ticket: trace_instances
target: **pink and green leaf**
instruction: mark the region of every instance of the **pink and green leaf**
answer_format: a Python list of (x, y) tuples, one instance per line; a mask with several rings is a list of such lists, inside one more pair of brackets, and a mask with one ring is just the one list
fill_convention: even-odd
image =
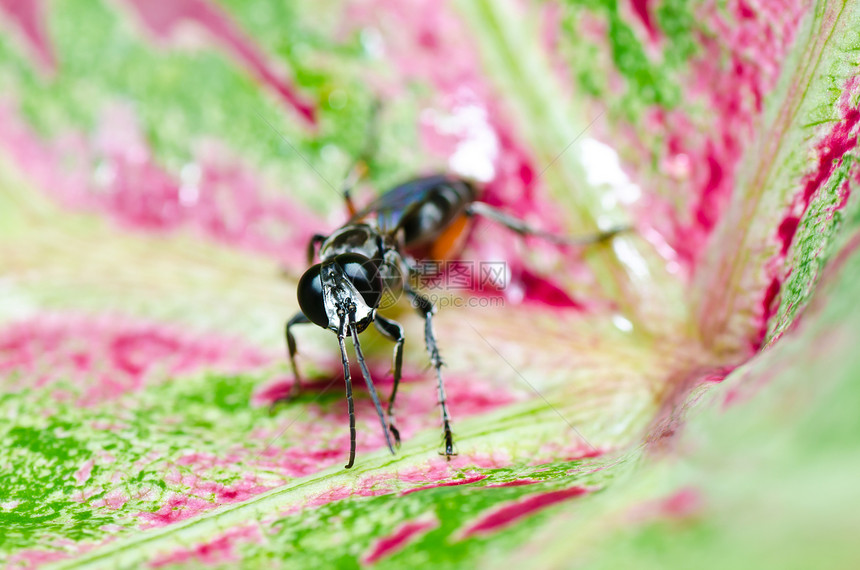
[[(10, 567), (226, 567), (391, 566), (426, 564), (465, 568), (515, 560), (544, 567), (725, 566), (734, 562), (778, 567), (851, 566), (854, 535), (857, 376), (858, 184), (860, 6), (853, 3), (570, 1), (551, 3), (368, 0), (302, 5), (221, 0), (0, 2), (0, 312), (0, 559)], [(325, 331), (301, 331), (300, 364), (314, 384), (298, 401), (269, 409), (292, 382), (284, 357), (283, 323), (297, 308), (294, 291), (309, 236), (341, 224), (340, 179), (363, 147), (372, 105), (381, 98), (380, 141), (361, 199), (418, 173), (450, 168), (486, 177), (486, 199), (548, 229), (579, 235), (629, 222), (634, 230), (584, 253), (520, 241), (485, 223), (473, 231), (463, 259), (505, 261), (511, 273), (501, 307), (448, 307), (436, 319), (460, 455), (450, 462), (437, 455), (440, 432), (417, 319), (405, 311), (407, 364), (397, 412), (405, 443), (395, 457), (387, 452), (367, 393), (357, 393), (358, 463), (343, 470), (349, 444), (337, 349)], [(389, 390), (390, 343), (370, 335), (365, 342), (373, 375), (384, 394)]]

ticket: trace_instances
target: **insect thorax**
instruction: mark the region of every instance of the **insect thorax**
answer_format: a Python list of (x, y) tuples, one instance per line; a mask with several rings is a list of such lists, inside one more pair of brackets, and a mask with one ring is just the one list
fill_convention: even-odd
[(351, 224), (340, 228), (323, 241), (319, 253), (321, 261), (325, 261), (343, 253), (357, 253), (372, 259), (382, 258), (384, 254), (384, 240), (377, 230), (368, 224)]

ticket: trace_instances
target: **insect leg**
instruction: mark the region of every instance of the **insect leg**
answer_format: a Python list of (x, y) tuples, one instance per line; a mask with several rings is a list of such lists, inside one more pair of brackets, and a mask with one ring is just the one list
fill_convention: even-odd
[(328, 237), (322, 234), (314, 234), (309, 241), (307, 248), (307, 261), (309, 265), (313, 263), (316, 253), (317, 247)]
[(299, 310), (286, 324), (285, 329), (285, 333), (287, 344), (290, 363), (294, 377), (294, 382), (286, 399), (289, 400), (294, 398), (301, 390), (301, 378), (296, 363), (296, 358), (297, 348), (295, 338), (291, 330), (295, 326), (301, 324), (307, 324), (311, 321)]
[(352, 391), (352, 386), (348, 360), (345, 346), (343, 324), (337, 335), (342, 358), (343, 371), (344, 375), (348, 408), (350, 435), (350, 454), (348, 463), (345, 468), (351, 468), (354, 464), (356, 445), (356, 434), (354, 405)]
[(357, 210), (352, 199), (351, 193), (356, 184), (366, 175), (367, 167), (362, 161), (356, 161), (356, 163), (352, 166), (345, 179), (342, 190), (342, 195), (346, 205), (349, 219), (356, 215)]
[(406, 292), (410, 297), (414, 306), (425, 320), (425, 339), (426, 347), (430, 357), (431, 364), (434, 368), (436, 373), (438, 402), (441, 408), (445, 449), (444, 455), (449, 458), (455, 454), (453, 443), (453, 436), (450, 424), (450, 419), (441, 371), (443, 363), (438, 349), (432, 325), (432, 316), (436, 313), (436, 308), (430, 299), (414, 291), (410, 288), (405, 288)]
[(342, 192), (350, 218), (352, 218), (357, 212), (351, 197), (351, 192), (355, 185), (367, 175), (369, 169), (368, 164), (376, 153), (378, 145), (378, 120), (381, 103), (379, 100), (375, 100), (372, 105), (365, 135), (365, 145), (361, 153), (350, 168), (345, 177)]
[(532, 235), (556, 243), (577, 246), (585, 246), (603, 242), (628, 229), (627, 227), (617, 227), (588, 236), (572, 237), (560, 235), (544, 231), (531, 227), (523, 221), (483, 202), (472, 202), (467, 207), (467, 214), (473, 216), (478, 215), (483, 216), (503, 225), (521, 236)]
[(403, 346), (405, 339), (404, 333), (401, 325), (393, 320), (389, 320), (377, 315), (374, 321), (374, 324), (379, 332), (396, 343), (393, 352), (393, 374), (394, 378), (392, 392), (389, 400), (387, 413), (389, 429), (394, 437), (396, 446), (400, 445), (400, 435), (395, 426), (394, 404), (399, 384), (401, 378), (402, 368)]
[(380, 402), (365, 362), (358, 338), (358, 333), (354, 324), (350, 327), (351, 329), (353, 343), (356, 354), (361, 370), (377, 412), (380, 421), (387, 445), (392, 454), (395, 453)]

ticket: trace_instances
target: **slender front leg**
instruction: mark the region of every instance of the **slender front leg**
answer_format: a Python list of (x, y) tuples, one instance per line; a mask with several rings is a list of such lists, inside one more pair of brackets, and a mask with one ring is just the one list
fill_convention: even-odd
[(316, 256), (316, 252), (317, 248), (328, 236), (321, 234), (314, 234), (309, 241), (307, 249), (307, 261), (308, 265), (312, 265)]
[(597, 233), (589, 236), (571, 237), (552, 233), (533, 228), (521, 220), (482, 202), (473, 202), (467, 206), (467, 215), (478, 215), (483, 216), (503, 225), (521, 236), (532, 235), (559, 244), (578, 246), (586, 246), (603, 242), (628, 229), (627, 227), (619, 227)]
[(296, 397), (301, 390), (301, 378), (296, 363), (296, 357), (297, 349), (296, 342), (291, 330), (292, 327), (301, 324), (310, 324), (309, 319), (300, 311), (293, 316), (286, 324), (285, 329), (285, 333), (287, 344), (290, 363), (294, 377), (294, 382), (286, 399), (290, 400)]
[(387, 409), (388, 423), (389, 429), (395, 440), (395, 445), (399, 447), (401, 442), (399, 431), (395, 426), (395, 420), (394, 405), (402, 371), (403, 346), (405, 339), (404, 333), (401, 325), (395, 321), (386, 319), (378, 315), (373, 322), (379, 332), (394, 342), (395, 342), (393, 353), (393, 386)]
[(373, 402), (377, 412), (387, 445), (391, 453), (395, 453), (379, 399), (363, 355), (358, 337), (358, 332), (354, 324), (350, 326), (352, 336), (353, 344), (358, 362)]
[(434, 367), (437, 379), (437, 388), (438, 402), (441, 408), (443, 428), (444, 445), (445, 449), (443, 454), (449, 459), (456, 454), (453, 443), (453, 436), (450, 424), (450, 419), (441, 371), (443, 363), (438, 349), (432, 325), (432, 316), (437, 311), (431, 300), (424, 296), (410, 289), (406, 289), (406, 293), (410, 296), (413, 305), (425, 320), (425, 341), (431, 364)]
[(356, 435), (355, 418), (351, 379), (344, 338), (345, 338), (345, 319), (341, 316), (341, 325), (337, 334), (339, 346), (341, 353), (346, 392), (348, 407), (350, 438), (350, 452), (348, 464), (344, 467), (350, 469), (354, 464), (356, 445)]

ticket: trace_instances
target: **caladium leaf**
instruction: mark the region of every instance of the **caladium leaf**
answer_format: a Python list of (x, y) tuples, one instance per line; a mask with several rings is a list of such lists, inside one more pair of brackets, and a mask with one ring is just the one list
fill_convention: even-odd
[[(857, 200), (860, 81), (856, 72), (860, 10), (856, 3), (665, 2), (394, 2), (368, 0), (308, 5), (203, 0), (2, 2), (0, 133), (0, 442), (0, 554), (10, 567), (279, 566), (283, 567), (430, 564), (462, 568), (519, 558), (542, 566), (711, 565), (753, 560), (772, 566), (811, 566), (825, 555), (838, 566), (852, 563), (856, 393)], [(578, 250), (511, 236), (488, 222), (475, 224), (459, 262), (424, 284), (442, 306), (435, 322), (460, 454), (448, 462), (441, 456), (433, 380), (425, 369), (421, 322), (406, 310), (391, 309), (407, 330), (406, 369), (397, 408), (403, 448), (389, 455), (368, 394), (356, 393), (359, 456), (354, 469), (344, 470), (349, 441), (337, 343), (325, 331), (301, 330), (299, 362), (312, 384), (298, 400), (271, 407), (290, 387), (282, 325), (297, 308), (294, 293), (310, 235), (335, 229), (344, 219), (339, 188), (352, 162), (365, 151), (379, 100), (378, 142), (355, 198), (362, 200), (420, 172), (452, 171), (485, 181), (484, 199), (548, 230), (578, 235), (629, 224), (611, 243)], [(363, 343), (378, 389), (389, 393), (390, 344), (370, 335)]]

